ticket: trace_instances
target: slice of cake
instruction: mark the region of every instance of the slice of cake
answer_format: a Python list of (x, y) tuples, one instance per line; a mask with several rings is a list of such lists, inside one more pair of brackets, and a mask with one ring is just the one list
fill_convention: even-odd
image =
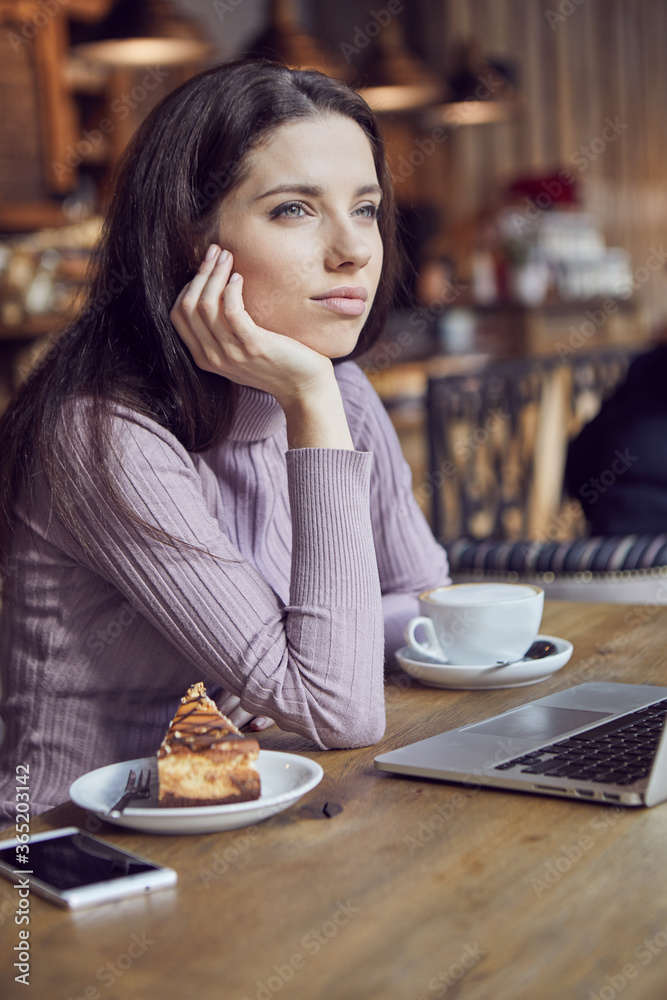
[(256, 739), (246, 736), (224, 715), (207, 695), (204, 684), (200, 682), (189, 688), (178, 709), (158, 750), (159, 806), (164, 807), (209, 806), (257, 799), (260, 794), (260, 777), (253, 765), (259, 755), (259, 744)]

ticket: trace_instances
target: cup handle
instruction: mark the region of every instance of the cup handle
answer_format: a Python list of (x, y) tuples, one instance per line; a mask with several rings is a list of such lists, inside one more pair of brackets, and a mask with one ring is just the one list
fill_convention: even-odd
[[(404, 628), (404, 637), (410, 647), (427, 657), (441, 661), (445, 661), (446, 659), (438, 641), (433, 621), (429, 617), (423, 616), (418, 616), (411, 619)], [(416, 629), (421, 626), (426, 634), (427, 642), (423, 643), (418, 640), (415, 635)]]

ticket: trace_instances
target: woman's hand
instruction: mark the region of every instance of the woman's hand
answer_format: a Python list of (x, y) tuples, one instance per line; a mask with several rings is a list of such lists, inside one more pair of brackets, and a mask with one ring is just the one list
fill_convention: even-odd
[(262, 731), (274, 725), (274, 720), (264, 716), (254, 716), (244, 710), (240, 707), (240, 699), (234, 694), (223, 694), (217, 701), (219, 710), (228, 717), (239, 729), (249, 724), (254, 731)]
[(286, 414), (289, 448), (335, 448), (354, 450), (331, 360), (293, 338), (264, 329), (255, 323), (245, 309), (242, 294), (243, 281), (241, 275), (232, 271), (233, 259), (231, 253), (212, 244), (196, 275), (181, 291), (170, 313), (171, 320), (198, 367), (225, 377), (232, 381), (268, 392), (276, 398)]
[(245, 310), (242, 292), (243, 280), (240, 274), (233, 272), (233, 256), (228, 252), (212, 244), (195, 277), (182, 289), (169, 315), (181, 338), (189, 349), (198, 368), (224, 376), (235, 382), (269, 392), (283, 405), (289, 405), (292, 400), (306, 395), (332, 378), (332, 366), (329, 359), (294, 339), (259, 327)]

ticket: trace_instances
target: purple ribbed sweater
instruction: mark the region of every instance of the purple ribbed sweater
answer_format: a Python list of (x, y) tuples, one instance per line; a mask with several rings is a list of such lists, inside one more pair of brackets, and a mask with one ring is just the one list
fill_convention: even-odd
[(86, 459), (85, 435), (69, 429), (67, 448), (80, 517), (80, 540), (73, 539), (50, 512), (47, 492), (28, 516), (20, 504), (0, 631), (5, 738), (0, 775), (0, 821), (12, 822), (16, 764), (30, 764), (31, 810), (34, 814), (67, 799), (70, 782), (93, 767), (154, 753), (188, 685), (203, 679), (214, 698), (223, 690), (238, 694), (246, 711), (272, 716), (283, 728), (303, 734), (320, 747), (355, 747), (375, 743), (384, 733), (383, 653), (389, 661), (402, 642), (402, 626), (418, 610), (416, 594), (448, 580), (447, 560), (412, 498), (409, 470), (386, 412), (366, 377), (353, 362), (335, 367), (356, 451), (328, 449), (288, 449), (284, 415), (273, 396), (243, 387), (231, 437), (206, 453), (190, 455), (173, 436), (150, 419), (121, 410), (113, 426), (120, 481), (126, 499), (143, 519), (200, 548), (177, 548), (146, 536), (110, 511)]

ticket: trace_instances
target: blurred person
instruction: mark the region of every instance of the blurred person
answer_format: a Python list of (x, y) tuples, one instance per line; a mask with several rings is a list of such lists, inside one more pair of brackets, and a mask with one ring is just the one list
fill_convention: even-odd
[(603, 404), (597, 416), (585, 426), (569, 446), (565, 475), (566, 486), (571, 496), (579, 499), (593, 535), (661, 534), (667, 531), (667, 351), (667, 343), (661, 343), (650, 351), (635, 358), (630, 366), (625, 380)]

